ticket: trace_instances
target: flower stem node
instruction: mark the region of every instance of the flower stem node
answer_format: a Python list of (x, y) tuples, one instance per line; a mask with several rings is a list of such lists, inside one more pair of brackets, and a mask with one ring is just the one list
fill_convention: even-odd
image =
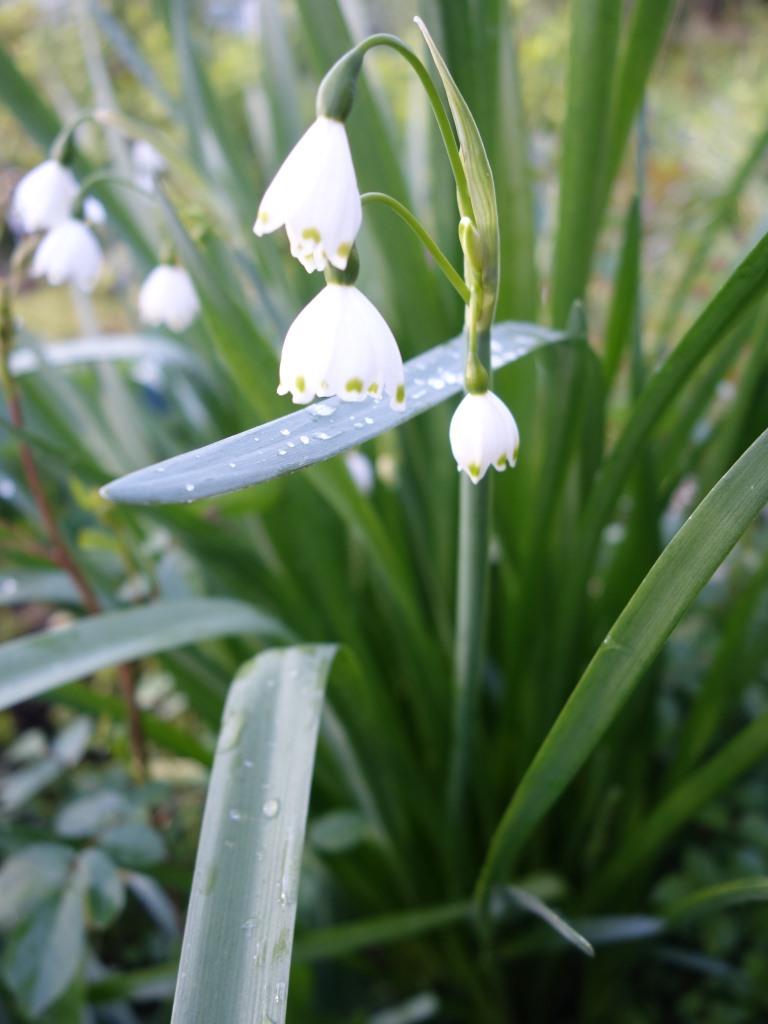
[(345, 269), (362, 220), (362, 208), (346, 130), (342, 121), (321, 114), (290, 152), (263, 197), (253, 229), (260, 236), (285, 226), (292, 253), (308, 271), (325, 270), (329, 264), (341, 270)]
[(353, 49), (341, 57), (328, 71), (319, 86), (316, 99), (316, 116), (331, 118), (341, 122), (345, 122), (352, 108), (357, 81), (362, 65), (364, 51)]
[(513, 415), (504, 403), (492, 391), (465, 395), (452, 417), (449, 432), (451, 448), (459, 470), (466, 472), (473, 483), (478, 483), (492, 465), (498, 472), (516, 464), (519, 446), (519, 432)]
[(72, 205), (79, 192), (77, 180), (71, 170), (58, 160), (48, 158), (23, 176), (14, 190), (10, 214), (11, 224), (21, 233), (31, 233), (56, 227), (70, 216)]
[(405, 391), (403, 362), (394, 336), (376, 307), (352, 284), (331, 282), (302, 310), (289, 329), (285, 339), (280, 366), (278, 394), (291, 393), (295, 403), (307, 404), (317, 397), (337, 396), (346, 401), (360, 401), (369, 396), (379, 400), (386, 391), (393, 409), (403, 409), (405, 402)]
[(181, 332), (190, 326), (200, 312), (200, 301), (189, 274), (184, 267), (161, 264), (152, 270), (145, 280), (140, 290), (138, 300), (139, 313), (142, 321), (154, 327), (165, 326), (172, 331)]
[(86, 293), (94, 289), (103, 264), (103, 256), (100, 244), (91, 228), (82, 220), (70, 217), (55, 225), (44, 237), (35, 251), (30, 272), (33, 277), (45, 277), (50, 285), (55, 286), (70, 283)]

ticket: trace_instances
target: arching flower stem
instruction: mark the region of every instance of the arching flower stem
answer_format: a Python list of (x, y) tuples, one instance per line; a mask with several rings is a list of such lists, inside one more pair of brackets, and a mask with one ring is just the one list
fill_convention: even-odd
[(418, 219), (406, 206), (390, 195), (379, 192), (369, 192), (361, 195), (361, 201), (364, 207), (368, 205), (382, 205), (391, 209), (403, 220), (432, 255), (435, 261), (464, 304), (468, 304), (470, 300), (470, 289), (457, 271), (424, 226)]

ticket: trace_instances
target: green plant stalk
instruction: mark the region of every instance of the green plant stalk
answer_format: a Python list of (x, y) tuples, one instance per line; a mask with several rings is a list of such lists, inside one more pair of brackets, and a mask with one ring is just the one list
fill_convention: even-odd
[[(467, 789), (484, 654), (488, 576), (488, 553), (491, 507), (491, 483), (489, 474), (475, 484), (465, 473), (460, 480), (455, 628), (454, 643), (453, 737), (448, 787), (448, 820), (454, 836), (458, 837)], [(476, 350), (479, 360), (490, 376), (490, 329), (478, 332)]]
[[(417, 74), (424, 88), (436, 119), (448, 156), (456, 183), (459, 209), (462, 215), (472, 215), (472, 204), (465, 170), (450, 120), (434, 83), (426, 67), (414, 52), (396, 36), (384, 33), (369, 36), (341, 58), (337, 64), (347, 60), (354, 55), (361, 59), (367, 51), (377, 46), (386, 46), (392, 49), (405, 59)], [(326, 77), (330, 76), (337, 65), (333, 66)]]
[(377, 204), (385, 206), (391, 209), (403, 220), (432, 255), (442, 272), (465, 304), (469, 301), (469, 288), (435, 241), (421, 223), (407, 207), (394, 198), (384, 193), (378, 192), (368, 192), (361, 195), (362, 206)]

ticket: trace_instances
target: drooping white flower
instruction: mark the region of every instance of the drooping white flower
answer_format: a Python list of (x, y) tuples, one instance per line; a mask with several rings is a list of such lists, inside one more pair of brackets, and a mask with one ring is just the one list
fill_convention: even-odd
[(361, 203), (345, 125), (331, 117), (319, 116), (290, 152), (263, 197), (253, 230), (259, 236), (285, 226), (293, 254), (308, 271), (324, 270), (328, 263), (344, 270), (363, 217)]
[(153, 269), (143, 283), (139, 293), (138, 304), (140, 317), (143, 322), (155, 327), (163, 325), (176, 332), (184, 331), (194, 320), (200, 311), (200, 304), (198, 296), (188, 272), (182, 267), (164, 264)]
[(80, 219), (68, 218), (57, 225), (46, 234), (35, 251), (31, 267), (32, 277), (46, 277), (49, 283), (55, 286), (70, 282), (84, 291), (92, 291), (101, 270), (103, 259), (101, 247), (93, 231)]
[(72, 205), (79, 191), (76, 179), (71, 170), (56, 159), (47, 159), (23, 176), (17, 185), (12, 198), (12, 220), (24, 234), (53, 228), (69, 217)]
[(96, 226), (106, 224), (107, 216), (106, 209), (101, 201), (93, 196), (86, 196), (83, 202), (83, 216), (87, 223)]
[(347, 401), (359, 401), (370, 395), (379, 399), (386, 390), (393, 408), (402, 409), (405, 403), (404, 373), (402, 359), (394, 336), (376, 307), (352, 284), (328, 283), (324, 289), (302, 310), (289, 329), (284, 342), (280, 367), (278, 394), (291, 393), (295, 402), (305, 404), (316, 398), (337, 395)]
[(347, 470), (358, 491), (366, 496), (371, 494), (374, 488), (376, 475), (374, 465), (370, 458), (362, 452), (356, 449), (351, 449), (345, 453), (344, 459)]
[(137, 184), (148, 191), (153, 191), (155, 187), (155, 179), (166, 170), (167, 166), (166, 160), (151, 143), (143, 139), (138, 139), (133, 144), (131, 150), (131, 159), (135, 172), (134, 177)]
[(516, 463), (519, 445), (519, 432), (513, 415), (504, 403), (491, 390), (480, 394), (466, 394), (453, 415), (449, 430), (451, 448), (459, 469), (464, 471), (474, 483), (478, 483), (484, 476), (490, 465), (500, 471)]

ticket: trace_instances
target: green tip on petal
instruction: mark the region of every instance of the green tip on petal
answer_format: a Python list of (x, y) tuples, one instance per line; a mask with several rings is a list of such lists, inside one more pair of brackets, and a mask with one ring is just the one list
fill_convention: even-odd
[(321, 235), (318, 229), (313, 227), (303, 229), (302, 234), (302, 238), (306, 240), (314, 242), (317, 244), (321, 244)]
[(345, 383), (345, 390), (348, 392), (362, 393), (364, 389), (363, 381), (359, 378), (352, 378)]
[(296, 377), (295, 382), (296, 390), (302, 392), (306, 391), (306, 381), (304, 376), (300, 375)]
[(405, 384), (399, 384), (396, 389), (395, 395), (395, 399), (398, 404), (404, 403), (405, 399)]
[(503, 470), (509, 465), (508, 460), (506, 455), (502, 455), (496, 462), (496, 468), (499, 470)]
[(374, 382), (369, 386), (368, 391), (372, 396), (378, 394), (379, 388), (378, 384)]
[(480, 465), (475, 463), (470, 463), (467, 468), (468, 473), (472, 478), (477, 479), (480, 477), (481, 469)]

